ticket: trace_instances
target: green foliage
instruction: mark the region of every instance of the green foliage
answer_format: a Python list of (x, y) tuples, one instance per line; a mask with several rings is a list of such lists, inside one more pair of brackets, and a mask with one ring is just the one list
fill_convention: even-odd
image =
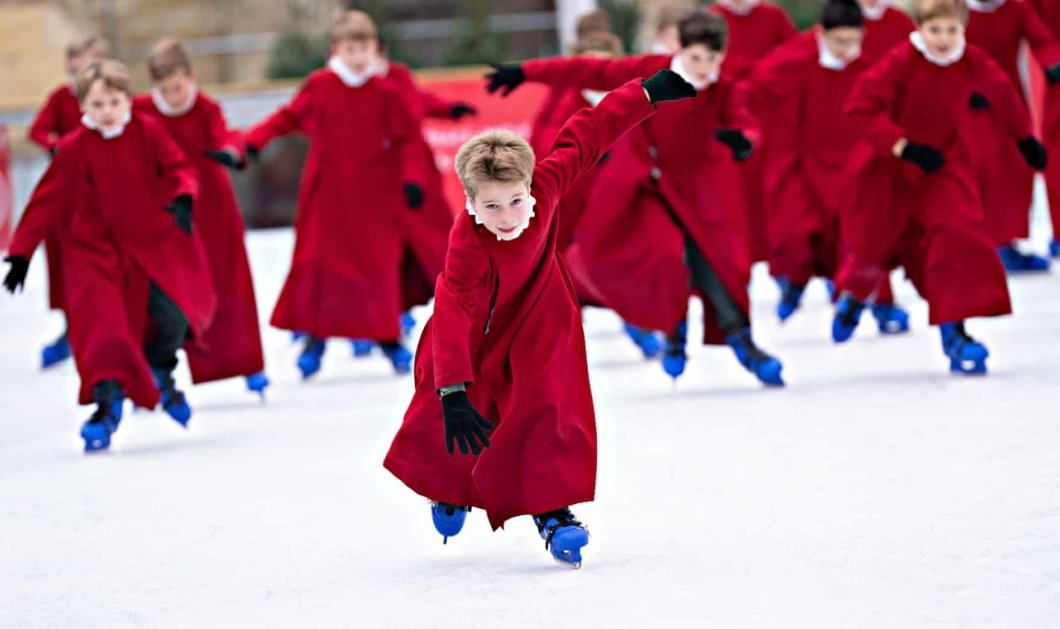
[(271, 53), (266, 73), (269, 79), (281, 79), (302, 78), (311, 72), (324, 66), (328, 57), (329, 43), (327, 35), (317, 36), (312, 36), (296, 31), (289, 31), (281, 34)]
[(631, 52), (635, 50), (641, 16), (639, 9), (633, 0), (599, 0), (598, 4), (599, 8), (604, 9), (610, 14), (613, 32), (621, 39), (625, 52)]

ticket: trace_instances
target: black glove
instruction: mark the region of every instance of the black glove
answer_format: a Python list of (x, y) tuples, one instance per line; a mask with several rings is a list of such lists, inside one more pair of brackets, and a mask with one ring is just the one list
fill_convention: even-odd
[(246, 152), (248, 160), (254, 162), (258, 161), (260, 153), (260, 149), (249, 144), (246, 148)]
[(988, 99), (979, 92), (973, 92), (970, 97), (968, 102), (969, 106), (972, 110), (985, 110), (990, 108), (990, 103)]
[(483, 418), (471, 404), (465, 391), (456, 391), (441, 397), (447, 451), (451, 456), (454, 452), (454, 441), (458, 444), (461, 454), (468, 454), (469, 450), (476, 455), (480, 454), (483, 448), (491, 445), (489, 438), (485, 431), (494, 429), (494, 424)]
[(1045, 72), (1047, 80), (1050, 84), (1054, 84), (1060, 82), (1060, 63), (1054, 65), (1047, 68)]
[(192, 221), (191, 217), (192, 207), (192, 197), (186, 194), (182, 194), (175, 198), (173, 202), (164, 208), (167, 212), (173, 213), (175, 217), (175, 222), (178, 227), (189, 235), (192, 233)]
[(1040, 171), (1046, 169), (1048, 162), (1048, 157), (1046, 149), (1038, 139), (1033, 136), (1030, 136), (1018, 142), (1019, 149), (1028, 165), (1034, 169)]
[(456, 103), (451, 106), (449, 115), (452, 120), (459, 120), (466, 116), (475, 116), (479, 113), (474, 107), (465, 103)]
[(661, 102), (672, 101), (694, 97), (697, 93), (694, 87), (676, 73), (668, 69), (662, 69), (649, 78), (642, 80), (641, 84), (648, 94), (649, 100), (653, 106)]
[(239, 170), (243, 168), (245, 164), (233, 150), (223, 150), (215, 151), (207, 150), (202, 154), (207, 158), (230, 169)]
[(404, 183), (404, 193), (407, 207), (411, 209), (418, 209), (422, 206), (424, 197), (423, 189), (418, 185), (414, 183)]
[(17, 289), (23, 289), (29, 265), (29, 260), (21, 256), (14, 255), (6, 257), (4, 261), (10, 264), (10, 268), (3, 281), (4, 285), (8, 292), (14, 294)]
[(719, 141), (726, 145), (732, 150), (733, 158), (737, 161), (744, 161), (748, 159), (752, 152), (753, 146), (749, 139), (739, 129), (721, 129), (715, 132), (715, 138)]
[(506, 65), (490, 64), (494, 71), (485, 75), (489, 82), (486, 89), (491, 94), (503, 89), (501, 95), (507, 97), (526, 80), (525, 74), (520, 65), (516, 64), (512, 65)]
[(945, 158), (939, 151), (930, 146), (921, 144), (908, 143), (901, 153), (901, 159), (914, 163), (928, 173), (932, 173), (942, 168), (945, 163)]

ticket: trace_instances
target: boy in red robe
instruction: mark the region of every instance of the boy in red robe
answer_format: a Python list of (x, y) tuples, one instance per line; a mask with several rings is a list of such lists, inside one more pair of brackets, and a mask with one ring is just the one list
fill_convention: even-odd
[[(82, 112), (76, 93), (76, 78), (81, 69), (93, 61), (101, 60), (107, 57), (109, 48), (105, 40), (97, 36), (88, 36), (67, 46), (66, 53), (66, 63), (69, 82), (58, 87), (49, 96), (29, 127), (28, 138), (53, 156), (62, 137), (80, 127)], [(64, 285), (61, 270), (63, 266), (61, 238), (69, 221), (71, 209), (67, 208), (62, 216), (45, 236), (45, 249), (49, 281), (49, 302), (52, 310), (64, 310)], [(43, 348), (41, 354), (42, 368), (48, 368), (69, 359), (71, 352), (67, 332), (65, 328), (60, 337)]]
[[(1033, 197), (1033, 169), (1022, 159), (1019, 147), (1009, 141), (1007, 130), (997, 117), (986, 110), (982, 116), (982, 129), (978, 156), (981, 190), (987, 222), (1006, 268), (1010, 271), (1043, 271), (1049, 268), (1048, 258), (1023, 252), (1014, 247), (1014, 241), (1029, 238), (1030, 210)], [(968, 42), (982, 49), (998, 63), (1008, 76), (1019, 95), (1024, 97), (1023, 82), (1019, 68), (1019, 60), (1024, 42), (1047, 74), (1060, 75), (1060, 47), (1033, 7), (1024, 0), (967, 0), (970, 12), (967, 34)]]
[(265, 375), (254, 287), (244, 241), (244, 223), (227, 173), (221, 165), (241, 166), (237, 139), (232, 137), (219, 105), (198, 90), (188, 54), (180, 41), (164, 38), (154, 46), (147, 60), (148, 71), (153, 84), (152, 93), (134, 98), (133, 111), (155, 118), (177, 143), (195, 169), (200, 183), (196, 224), (204, 244), (218, 301), (216, 313), (210, 328), (186, 349), (193, 382), (197, 384), (235, 377), (245, 377), (248, 389), (263, 395), (269, 381)]
[(985, 105), (1005, 123), (1014, 144), (1017, 140), (1031, 163), (1044, 163), (1044, 148), (1032, 135), (1030, 117), (1004, 72), (984, 52), (965, 43), (964, 34), (969, 12), (963, 0), (918, 0), (916, 11), (918, 30), (860, 77), (846, 104), (846, 112), (864, 136), (852, 156), (848, 179), (853, 185), (843, 204), (842, 230), (851, 254), (851, 270), (844, 275), (832, 333), (838, 342), (851, 336), (866, 300), (891, 266), (899, 263), (929, 305), (929, 322), (940, 327), (943, 349), (953, 373), (985, 374), (988, 349), (966, 333), (965, 319), (1010, 314), (1011, 308), (1004, 270), (992, 244), (984, 218), (974, 159), (979, 135), (971, 121)]
[[(841, 179), (835, 175), (845, 168), (858, 137), (856, 128), (844, 118), (842, 108), (856, 80), (872, 63), (861, 51), (865, 23), (857, 0), (830, 0), (823, 8), (819, 27), (796, 37), (769, 55), (754, 68), (748, 83), (760, 108), (771, 112), (768, 122), (773, 133), (764, 188), (770, 210), (769, 219), (770, 247), (769, 268), (783, 290), (777, 311), (781, 321), (785, 321), (799, 308), (806, 285), (813, 276), (834, 280), (843, 255), (839, 224)], [(908, 331), (908, 314), (895, 305), (888, 278), (883, 278), (871, 309), (883, 334)]]
[(106, 449), (120, 422), (125, 394), (139, 407), (154, 408), (160, 401), (167, 414), (185, 426), (192, 412), (171, 375), (177, 364), (176, 352), (190, 338), (199, 338), (212, 320), (216, 302), (201, 241), (192, 226), (191, 211), (199, 186), (195, 171), (177, 145), (154, 119), (131, 112), (127, 70), (115, 60), (89, 63), (78, 77), (78, 95), (84, 111), (82, 127), (61, 139), (55, 157), (34, 192), (12, 240), (7, 261), (12, 265), (3, 283), (11, 293), (23, 285), (34, 250), (66, 208), (73, 208), (64, 243), (70, 340), (81, 381), (79, 400), (82, 405), (93, 402), (98, 406), (81, 431), (86, 451)]
[[(1054, 155), (1060, 155), (1060, 67), (1055, 66), (1046, 72), (1049, 87), (1047, 91), (1043, 121), (1043, 136), (1049, 150)], [(1048, 165), (1045, 174), (1053, 231), (1050, 253), (1053, 258), (1060, 257), (1060, 159), (1052, 159)], [(1060, 41), (1060, 0), (1031, 0), (1043, 21), (1050, 30), (1055, 40)]]
[(916, 29), (915, 23), (905, 12), (890, 5), (889, 0), (859, 0), (864, 20), (864, 35), (861, 47), (862, 53), (867, 59), (875, 60), (880, 58), (894, 46), (907, 40), (909, 34)]
[(671, 71), (663, 70), (649, 79), (632, 81), (614, 90), (594, 109), (585, 108), (568, 121), (549, 155), (536, 164), (529, 144), (510, 131), (490, 132), (472, 139), (459, 151), (455, 165), (467, 192), (467, 212), (455, 220), (444, 270), (437, 286), (434, 314), (424, 330), (416, 363), (416, 392), (384, 463), (386, 468), (417, 493), (431, 499), (435, 527), (446, 539), (459, 533), (472, 506), (484, 509), (494, 530), (515, 516), (531, 515), (556, 560), (578, 568), (589, 532), (575, 519), (568, 506), (594, 498), (596, 462), (595, 420), (579, 308), (570, 280), (557, 249), (559, 200), (622, 134), (652, 114), (654, 104), (695, 95), (693, 88)]
[(363, 12), (349, 11), (339, 14), (331, 28), (332, 54), (326, 68), (311, 74), (291, 102), (246, 132), (247, 151), (253, 156), (273, 139), (298, 131), (309, 137), (310, 146), (301, 187), (295, 228), (296, 240), (291, 269), (270, 321), (275, 327), (308, 333), (297, 365), (305, 379), (319, 372), (328, 336), (377, 341), (399, 374), (410, 371), (412, 355), (400, 342), (400, 317), (403, 303), (402, 277), (405, 241), (399, 212), (416, 213), (423, 207), (426, 160), (412, 106), (402, 96), (401, 88), (378, 74), (378, 37), (375, 23)]
[[(683, 373), (687, 359), (685, 349), (687, 334), (686, 312), (690, 288), (704, 298), (705, 344), (729, 344), (740, 363), (766, 385), (782, 386), (780, 361), (758, 348), (751, 336), (748, 290), (750, 267), (747, 224), (738, 164), (748, 158), (759, 135), (756, 119), (750, 114), (732, 76), (721, 66), (725, 56), (727, 27), (723, 17), (701, 9), (680, 21), (682, 50), (674, 56), (645, 55), (615, 60), (579, 58), (534, 59), (519, 66), (504, 66), (489, 76), (491, 92), (503, 88), (506, 94), (525, 81), (601, 90), (614, 89), (632, 78), (646, 76), (666, 67), (675, 70), (696, 87), (698, 97), (666, 106), (645, 124), (647, 147), (632, 158), (644, 165), (626, 185), (636, 185), (636, 200), (643, 212), (660, 211), (669, 214), (681, 229), (687, 266), (683, 273), (651, 277), (640, 290), (658, 295), (655, 300), (642, 299), (628, 311), (609, 299), (608, 304), (629, 322), (647, 329), (670, 330), (662, 365), (674, 379)], [(675, 244), (668, 238), (651, 245), (671, 249)]]

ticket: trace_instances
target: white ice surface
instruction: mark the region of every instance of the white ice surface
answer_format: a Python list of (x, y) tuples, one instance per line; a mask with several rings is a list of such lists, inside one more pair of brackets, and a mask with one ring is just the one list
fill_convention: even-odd
[[(394, 377), (383, 357), (355, 361), (345, 343), (332, 341), (319, 378), (302, 384), (293, 365), (298, 351), (285, 332), (265, 328), (268, 371), (274, 383), (263, 406), (236, 380), (190, 390), (195, 415), (187, 432), (159, 412), (128, 413), (109, 454), (85, 457), (77, 431), (90, 409), (75, 406), (76, 375), (70, 364), (42, 374), (36, 365), (41, 344), (58, 331), (59, 321), (44, 316), (43, 264), (37, 256), (25, 296), (0, 298), (0, 408), (0, 627), (505, 627), (981, 627), (1060, 627), (1060, 276), (1022, 277), (1011, 284), (1018, 315), (969, 325), (992, 351), (988, 378), (951, 377), (922, 302), (903, 284), (899, 299), (911, 309), (914, 332), (901, 338), (880, 338), (867, 316), (853, 342), (836, 348), (829, 339), (830, 312), (820, 285), (812, 285), (804, 308), (783, 328), (775, 322), (776, 290), (758, 269), (754, 290), (758, 340), (785, 361), (786, 390), (762, 390), (725, 349), (692, 345), (690, 369), (675, 387), (656, 364), (641, 360), (609, 312), (587, 312), (588, 346), (598, 413), (600, 458), (597, 502), (574, 508), (593, 533), (582, 571), (570, 571), (553, 564), (528, 517), (492, 534), (481, 511), (473, 513), (464, 532), (445, 547), (431, 525), (426, 503), (380, 467), (410, 396), (411, 379)], [(274, 230), (249, 236), (263, 319), (267, 317), (288, 263), (292, 233)]]

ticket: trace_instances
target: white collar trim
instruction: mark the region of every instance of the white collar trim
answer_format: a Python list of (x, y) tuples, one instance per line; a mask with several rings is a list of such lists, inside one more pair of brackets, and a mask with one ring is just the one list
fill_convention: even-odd
[(828, 48), (823, 39), (822, 35), (819, 32), (816, 37), (819, 53), (819, 62), (820, 66), (828, 70), (841, 71), (845, 69), (861, 55), (861, 51), (860, 46), (853, 52), (850, 59), (845, 60), (835, 56)]
[(718, 4), (724, 7), (731, 12), (741, 16), (745, 16), (749, 14), (761, 4), (761, 0), (746, 0), (742, 6), (737, 6), (730, 0), (718, 0)]
[(946, 67), (958, 62), (963, 58), (966, 46), (966, 41), (964, 37), (961, 37), (955, 50), (945, 57), (937, 57), (929, 52), (922, 36), (919, 32), (913, 31), (910, 35), (910, 40), (912, 44), (929, 62), (942, 67)]
[(125, 128), (131, 120), (131, 111), (127, 113), (116, 129), (108, 131), (100, 129), (87, 113), (83, 114), (81, 121), (82, 125), (91, 130), (99, 132), (102, 137), (107, 140), (113, 139), (119, 137), (123, 134)]
[(990, 13), (994, 12), (1000, 8), (1005, 4), (1006, 0), (966, 0), (968, 6), (970, 10), (980, 13)]
[(870, 21), (880, 21), (886, 13), (889, 7), (887, 0), (878, 0), (877, 4), (872, 8), (861, 5), (861, 11), (864, 18)]
[(698, 82), (694, 81), (678, 55), (673, 55), (670, 70), (674, 72), (693, 86), (698, 91), (702, 91), (706, 89), (711, 85), (716, 84), (720, 77), (720, 71), (717, 67), (714, 72), (708, 79), (706, 83)]
[(355, 73), (336, 56), (332, 56), (328, 61), (327, 67), (348, 87), (358, 88), (363, 86), (373, 77), (375, 73), (370, 71), (363, 74)]
[[(511, 241), (517, 239), (529, 226), (531, 219), (536, 216), (535, 208), (537, 201), (533, 196), (528, 195), (529, 212), (523, 222), (510, 234), (497, 234), (491, 231), (496, 237), (498, 241)], [(475, 212), (473, 203), (470, 198), (467, 198), (465, 208), (470, 215), (475, 221), (476, 225), (485, 225), (485, 221)]]
[(151, 95), (152, 101), (156, 108), (164, 115), (168, 117), (175, 117), (183, 115), (193, 108), (198, 98), (198, 90), (197, 86), (193, 85), (187, 100), (182, 106), (176, 108), (172, 107), (166, 102), (157, 88), (151, 89)]

